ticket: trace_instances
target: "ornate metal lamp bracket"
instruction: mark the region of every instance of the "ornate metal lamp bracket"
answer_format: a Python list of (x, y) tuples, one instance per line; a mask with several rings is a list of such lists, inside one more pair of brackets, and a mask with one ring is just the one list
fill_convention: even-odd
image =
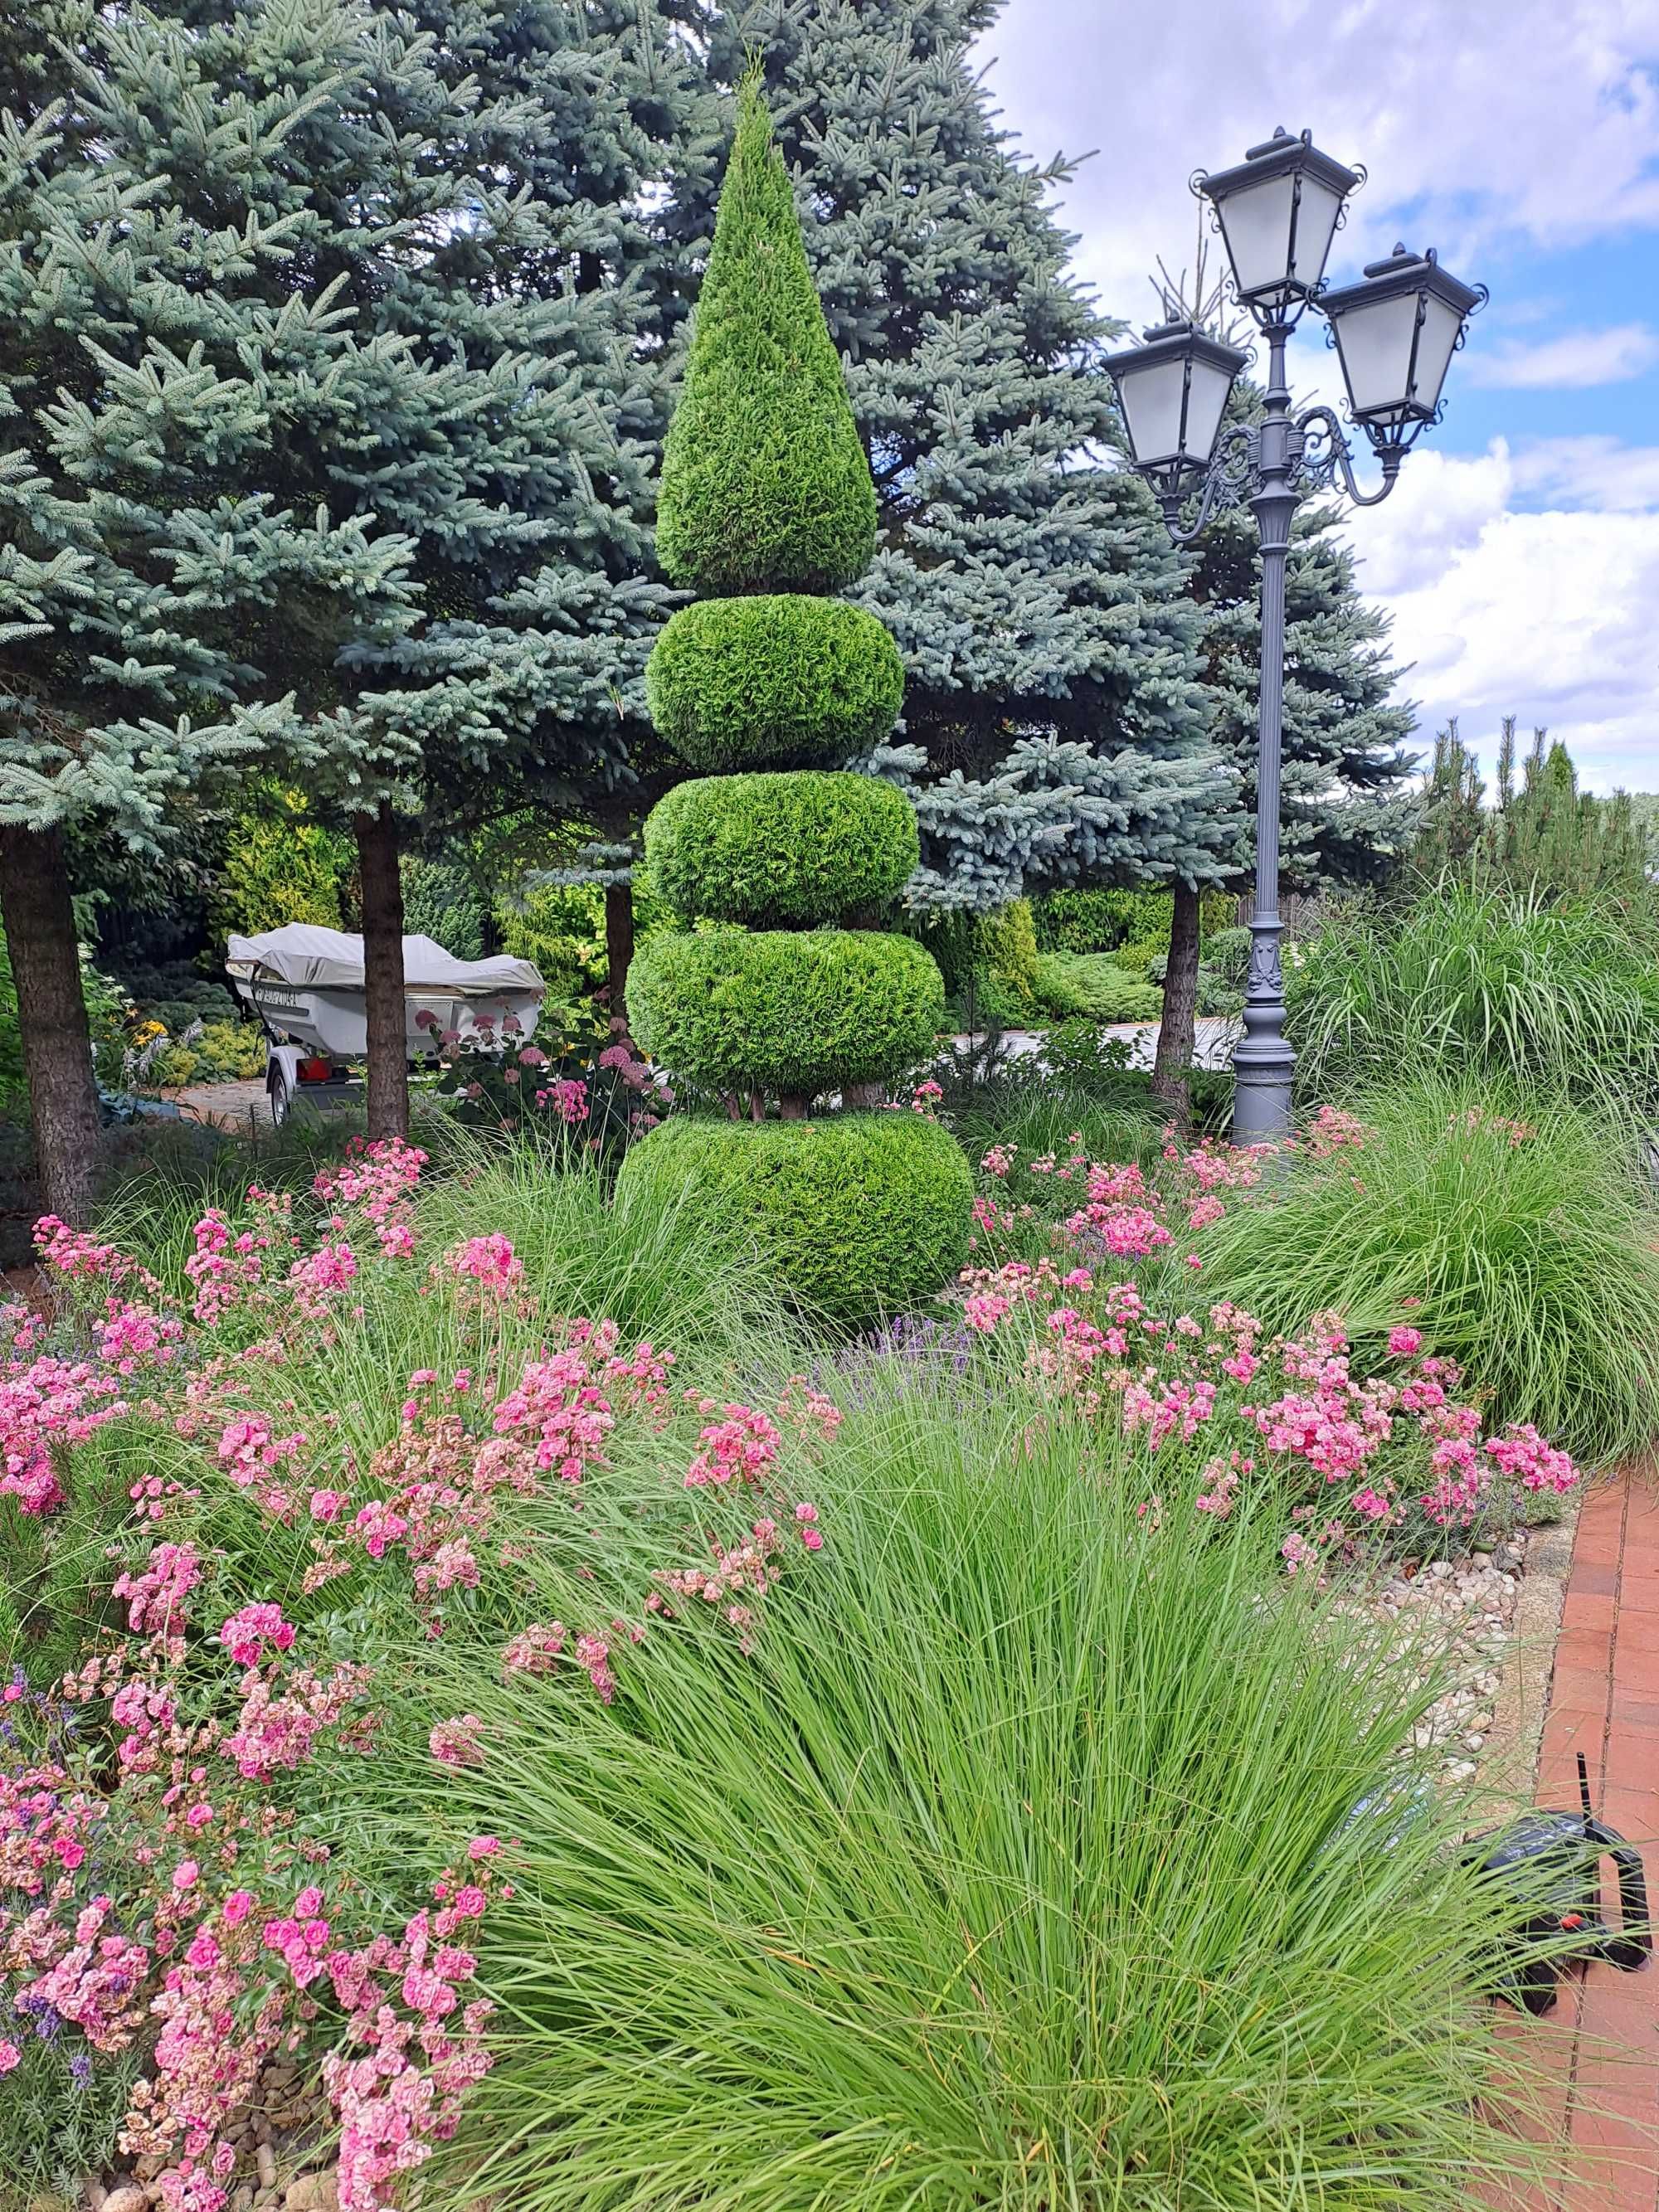
[[(1202, 479), (1158, 485), (1158, 491), (1168, 532), (1176, 544), (1187, 544), (1201, 532), (1213, 514), (1246, 503), (1260, 480), (1258, 432), (1250, 426), (1237, 422), (1222, 432)], [(1195, 495), (1199, 501), (1193, 520), (1183, 525), (1179, 519), (1182, 509)]]
[(1363, 492), (1353, 472), (1352, 452), (1337, 415), (1328, 405), (1316, 404), (1298, 414), (1291, 422), (1290, 456), (1299, 490), (1304, 496), (1334, 488), (1339, 480), (1349, 501), (1359, 507), (1379, 504), (1392, 490), (1407, 450), (1423, 425), (1418, 424), (1406, 439), (1377, 444), (1375, 449), (1383, 475), (1381, 485), (1370, 493)]

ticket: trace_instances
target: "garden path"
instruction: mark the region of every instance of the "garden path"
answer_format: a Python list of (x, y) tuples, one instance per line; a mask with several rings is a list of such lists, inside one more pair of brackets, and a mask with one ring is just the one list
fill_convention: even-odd
[[(1650, 1902), (1659, 1905), (1659, 1462), (1598, 1486), (1585, 1498), (1577, 1524), (1544, 1728), (1537, 1780), (1539, 1802), (1571, 1808), (1577, 1799), (1577, 1753), (1586, 1754), (1596, 1809), (1612, 1827), (1645, 1847)], [(1505, 2020), (1504, 2028), (1549, 2069), (1553, 2122), (1585, 2155), (1562, 2194), (1521, 2197), (1502, 2212), (1659, 2212), (1659, 1962), (1632, 1974), (1600, 1965), (1564, 1984), (1555, 2011), (1540, 2021)], [(1609, 1891), (1603, 1907), (1614, 1914), (1617, 1897)]]
[[(1200, 1017), (1195, 1023), (1194, 1061), (1201, 1068), (1228, 1066), (1240, 1025), (1234, 1018)], [(1130, 1046), (1130, 1066), (1150, 1070), (1153, 1063), (1160, 1024), (1153, 1021), (1107, 1024), (1101, 1033), (1108, 1038), (1125, 1040)], [(1003, 1047), (1011, 1058), (1029, 1055), (1039, 1052), (1046, 1040), (1048, 1031), (1012, 1030), (1003, 1033)], [(966, 1033), (958, 1033), (951, 1041), (959, 1048), (970, 1042)]]

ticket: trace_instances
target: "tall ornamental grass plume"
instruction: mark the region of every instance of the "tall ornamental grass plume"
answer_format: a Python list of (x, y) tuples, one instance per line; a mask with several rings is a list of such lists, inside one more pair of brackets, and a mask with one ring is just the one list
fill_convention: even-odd
[[(1496, 1919), (1455, 1848), (1464, 1807), (1438, 1794), (1411, 1741), (1437, 1676), (1389, 1653), (1317, 1577), (1276, 1575), (1279, 1519), (1242, 1504), (1224, 1523), (1147, 1491), (1145, 1458), (1016, 1383), (976, 1389), (951, 1362), (866, 1364), (813, 1489), (818, 1547), (733, 1620), (682, 1583), (617, 1670), (609, 1700), (444, 1646), (424, 1660), (401, 1759), (377, 1761), (363, 1819), (395, 1852), (422, 1820), (459, 1834), (485, 1814), (511, 1879), (479, 1940), (478, 1977), (499, 2007), (494, 2065), (429, 2185), (447, 2205), (512, 2204), (517, 2212), (969, 2212), (1462, 2207), (1483, 2176), (1537, 2159), (1493, 2109), (1493, 2011), (1483, 1996)], [(424, 1756), (426, 1721), (465, 1715), (465, 1757)]]
[(1291, 1031), (1304, 1096), (1338, 1098), (1348, 1091), (1397, 1082), (1403, 1070), (1422, 1068), (1568, 1095), (1585, 1105), (1613, 1098), (1644, 1114), (1659, 1109), (1659, 931), (1651, 902), (1553, 905), (1534, 892), (1445, 880), (1400, 914), (1364, 913), (1329, 924), (1286, 967)]
[(1414, 1328), (1434, 1353), (1454, 1359), (1503, 1421), (1533, 1423), (1588, 1465), (1605, 1464), (1647, 1444), (1659, 1430), (1659, 1220), (1638, 1143), (1624, 1123), (1559, 1099), (1504, 1104), (1486, 1084), (1430, 1077), (1356, 1098), (1353, 1111), (1322, 1109), (1293, 1164), (1261, 1180), (1249, 1204), (1231, 1206), (1198, 1241), (1207, 1295), (1236, 1300), (1271, 1333), (1298, 1328), (1309, 1314), (1334, 1309), (1362, 1355), (1376, 1355), (1395, 1328)]

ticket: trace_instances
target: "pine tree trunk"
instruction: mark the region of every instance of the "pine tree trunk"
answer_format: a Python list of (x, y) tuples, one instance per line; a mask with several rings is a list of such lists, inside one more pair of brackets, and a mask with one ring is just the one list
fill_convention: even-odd
[(1188, 1077), (1194, 1059), (1200, 946), (1200, 900), (1197, 890), (1177, 878), (1174, 885), (1171, 939), (1166, 967), (1161, 1019), (1152, 1081), (1152, 1094), (1170, 1108), (1179, 1126), (1185, 1129), (1191, 1110)]
[(0, 827), (0, 903), (18, 1003), (18, 1018), (33, 1124), (33, 1150), (43, 1208), (76, 1226), (89, 1218), (95, 1187), (101, 1127), (89, 1030), (84, 1003), (65, 855), (60, 832)]
[(626, 981), (634, 951), (634, 915), (631, 884), (625, 883), (605, 886), (605, 916), (610, 1013), (627, 1022)]
[(355, 824), (361, 878), (367, 1024), (367, 1120), (370, 1141), (408, 1135), (410, 1109), (402, 947), (404, 921), (396, 822), (389, 802), (382, 801), (374, 813), (357, 816)]

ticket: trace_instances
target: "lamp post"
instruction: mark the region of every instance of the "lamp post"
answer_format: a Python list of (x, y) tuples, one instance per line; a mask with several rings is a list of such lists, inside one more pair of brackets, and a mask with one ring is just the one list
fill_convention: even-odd
[[(1471, 315), (1487, 296), (1444, 271), (1432, 250), (1419, 257), (1403, 249), (1365, 269), (1361, 283), (1327, 290), (1324, 267), (1346, 200), (1364, 175), (1280, 129), (1233, 168), (1194, 178), (1194, 190), (1211, 201), (1231, 264), (1234, 291), (1268, 343), (1267, 376), (1260, 423), (1220, 428), (1232, 383), (1249, 356), (1181, 320), (1146, 331), (1145, 343), (1109, 358), (1132, 459), (1156, 491), (1172, 539), (1182, 545), (1197, 535), (1218, 504), (1248, 503), (1258, 520), (1261, 561), (1256, 866), (1243, 1035), (1235, 1050), (1234, 1142), (1243, 1146), (1277, 1141), (1290, 1133), (1294, 1054), (1285, 1036), (1279, 879), (1285, 569), (1293, 515), (1303, 499), (1340, 483), (1356, 505), (1375, 505), (1389, 494), (1412, 443), (1441, 413), (1441, 385)], [(1364, 430), (1382, 469), (1380, 487), (1364, 493), (1353, 476), (1351, 452), (1335, 412), (1322, 404), (1293, 413), (1285, 371), (1286, 342), (1308, 307), (1322, 313), (1342, 368), (1352, 422)]]

